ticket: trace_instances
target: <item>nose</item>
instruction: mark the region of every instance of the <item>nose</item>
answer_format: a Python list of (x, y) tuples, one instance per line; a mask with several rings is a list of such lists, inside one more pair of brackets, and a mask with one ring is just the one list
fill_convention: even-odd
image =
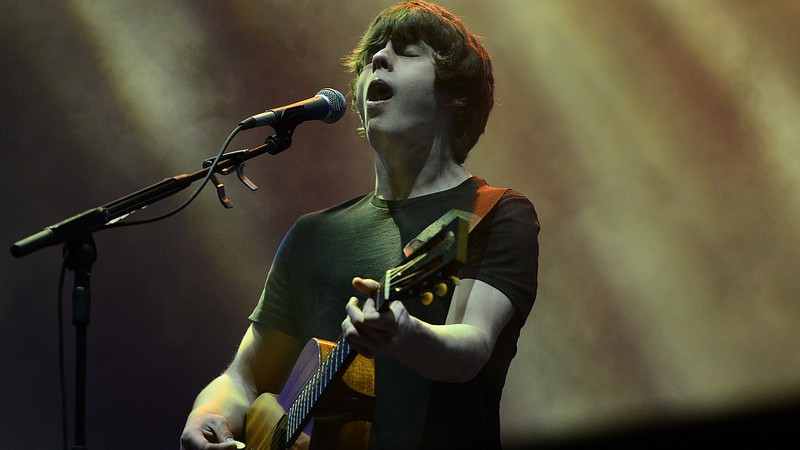
[(386, 45), (380, 50), (373, 55), (372, 60), (372, 71), (374, 72), (380, 69), (391, 71), (392, 69), (392, 59), (393, 51), (391, 41), (388, 41)]

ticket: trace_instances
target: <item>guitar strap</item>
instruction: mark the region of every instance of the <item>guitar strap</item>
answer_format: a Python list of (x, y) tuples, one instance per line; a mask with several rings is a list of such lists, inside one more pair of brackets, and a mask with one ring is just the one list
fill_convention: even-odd
[(418, 236), (411, 240), (404, 248), (404, 253), (407, 257), (438, 232), (442, 227), (458, 217), (462, 218), (468, 221), (469, 225), (468, 229), (470, 233), (494, 207), (500, 199), (509, 190), (505, 188), (497, 188), (484, 184), (478, 188), (475, 196), (471, 196), (455, 208), (451, 209), (421, 232)]

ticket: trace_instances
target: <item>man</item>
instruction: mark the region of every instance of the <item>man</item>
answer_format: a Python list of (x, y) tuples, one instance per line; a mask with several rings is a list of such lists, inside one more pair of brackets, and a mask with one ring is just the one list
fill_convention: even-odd
[(389, 7), (374, 20), (348, 61), (356, 77), (352, 86), (353, 101), (374, 154), (376, 178), (375, 192), (300, 218), (284, 239), (274, 261), (251, 324), (230, 367), (199, 394), (180, 440), (184, 449), (233, 449), (248, 409), (260, 392), (279, 392), (304, 343), (314, 336), (334, 341), (341, 333), (358, 353), (375, 360), (375, 401), (371, 433), (371, 448), (500, 448), (499, 402), (508, 367), (516, 351), (516, 340), (535, 299), (539, 224), (532, 204), (519, 193), (508, 190), (469, 236), (468, 261), (458, 274), (462, 280), (449, 297), (425, 307), (418, 302), (392, 302), (387, 310), (378, 313), (371, 297), (361, 304), (354, 294), (372, 295), (382, 273), (403, 259), (403, 246), (450, 209), (473, 203), (484, 181), (471, 176), (461, 165), (484, 129), (493, 101), (494, 83), (489, 55), (459, 19), (441, 7), (417, 0)]

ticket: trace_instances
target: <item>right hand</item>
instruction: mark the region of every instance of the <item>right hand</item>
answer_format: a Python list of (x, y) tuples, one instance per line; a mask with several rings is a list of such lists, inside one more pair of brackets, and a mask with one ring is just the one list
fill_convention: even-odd
[(181, 445), (181, 450), (236, 450), (236, 446), (233, 441), (234, 437), (229, 428), (227, 420), (223, 416), (211, 414), (206, 414), (194, 417), (187, 422), (180, 439)]

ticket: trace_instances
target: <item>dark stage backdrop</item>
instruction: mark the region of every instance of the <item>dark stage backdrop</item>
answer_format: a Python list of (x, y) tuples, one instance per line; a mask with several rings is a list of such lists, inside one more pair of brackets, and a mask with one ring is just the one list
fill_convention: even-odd
[[(790, 410), (800, 398), (800, 275), (800, 4), (793, 0), (622, 0), (443, 1), (480, 35), (494, 57), (498, 102), (487, 130), (466, 165), (493, 184), (512, 186), (534, 200), (542, 221), (539, 295), (509, 375), (502, 406), (504, 440), (509, 446), (587, 441), (638, 430), (651, 440), (680, 425), (703, 431), (775, 430), (780, 418), (721, 427), (719, 420)], [(340, 63), (371, 19), (389, 1), (5, 1), (0, 2), (0, 145), (3, 166), (0, 235), (6, 245), (65, 218), (171, 176), (197, 171), (240, 120), (259, 111), (312, 96), (323, 86), (346, 92), (350, 77)], [(91, 449), (174, 448), (195, 394), (230, 362), (282, 235), (299, 215), (369, 191), (373, 185), (371, 151), (357, 132), (356, 116), (350, 113), (337, 124), (305, 123), (298, 128), (292, 148), (280, 155), (261, 157), (247, 164), (249, 176), (261, 189), (250, 193), (232, 177), (225, 179), (235, 209), (223, 211), (213, 190), (204, 191), (188, 209), (163, 222), (95, 234), (100, 254), (93, 271), (91, 323), (89, 327), (88, 444)], [(23, 258), (0, 255), (0, 342), (2, 401), (0, 448), (55, 449), (60, 443), (56, 300), (61, 248), (51, 247)], [(69, 299), (65, 306), (70, 414), (74, 349)], [(261, 145), (269, 129), (241, 132), (230, 149)], [(173, 207), (189, 192), (135, 214), (144, 217)]]

